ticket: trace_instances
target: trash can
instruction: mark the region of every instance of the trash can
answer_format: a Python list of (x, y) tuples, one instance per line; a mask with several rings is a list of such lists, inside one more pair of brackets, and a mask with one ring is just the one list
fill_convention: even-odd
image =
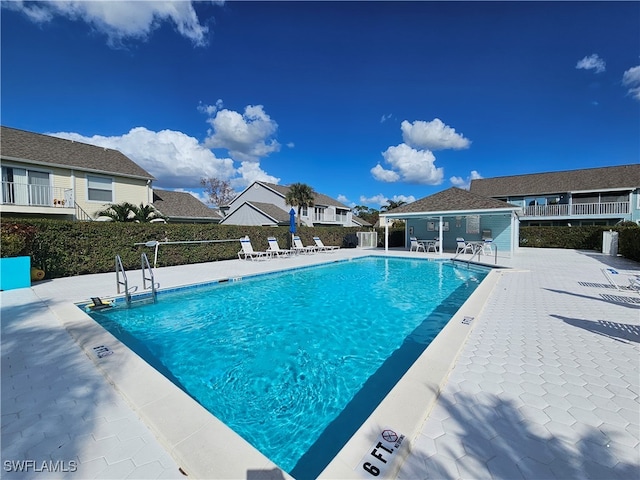
[(602, 253), (606, 255), (617, 256), (618, 252), (618, 232), (610, 230), (603, 232), (603, 240)]

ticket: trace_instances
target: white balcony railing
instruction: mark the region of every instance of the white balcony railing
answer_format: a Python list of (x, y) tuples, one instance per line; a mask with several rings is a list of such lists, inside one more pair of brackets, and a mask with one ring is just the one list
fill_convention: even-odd
[(603, 202), (601, 203), (588, 203), (568, 205), (566, 204), (544, 205), (528, 206), (523, 208), (524, 216), (546, 217), (569, 216), (588, 216), (628, 214), (630, 210), (630, 206), (629, 202)]
[(335, 223), (342, 224), (346, 223), (347, 219), (347, 214), (336, 214), (332, 212), (326, 212), (324, 213), (315, 213), (313, 217), (313, 223)]
[(65, 208), (73, 208), (75, 207), (72, 189), (53, 187), (46, 185), (39, 185), (10, 182), (2, 182), (2, 204), (8, 205), (50, 207)]

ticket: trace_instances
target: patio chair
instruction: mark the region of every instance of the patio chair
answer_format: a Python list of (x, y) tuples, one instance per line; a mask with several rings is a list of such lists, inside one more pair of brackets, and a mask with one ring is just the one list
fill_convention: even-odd
[(439, 240), (433, 240), (435, 241), (430, 241), (427, 243), (426, 252), (428, 252), (432, 251), (436, 254), (438, 252), (440, 248), (440, 244)]
[(318, 251), (323, 252), (332, 251), (336, 250), (340, 248), (339, 246), (329, 245), (331, 246), (325, 246), (323, 242), (319, 237), (315, 236), (314, 235), (313, 239), (316, 245)]
[(246, 237), (240, 239), (242, 249), (238, 253), (238, 258), (247, 260), (248, 259), (254, 260), (257, 259), (267, 259), (271, 257), (271, 253), (266, 251), (254, 251), (250, 240), (248, 236), (244, 236)]
[(493, 246), (492, 248), (493, 243), (493, 239), (491, 238), (484, 238), (484, 243), (482, 246), (482, 254), (493, 254)]
[(418, 241), (416, 237), (410, 237), (410, 251), (415, 251), (417, 252), (421, 250), (425, 252), (426, 252), (426, 250), (423, 244), (419, 242)]
[(295, 253), (293, 250), (285, 249), (281, 249), (276, 238), (274, 237), (268, 237), (269, 248), (266, 250), (272, 254), (278, 257), (288, 257)]
[(313, 246), (304, 246), (299, 236), (294, 236), (293, 239), (294, 244), (293, 246), (293, 250), (299, 253), (309, 254), (310, 253), (314, 253), (317, 251), (317, 247)]
[(456, 250), (456, 254), (463, 253), (474, 253), (474, 249), (472, 244), (466, 242), (463, 237), (457, 237), (456, 240), (457, 247)]

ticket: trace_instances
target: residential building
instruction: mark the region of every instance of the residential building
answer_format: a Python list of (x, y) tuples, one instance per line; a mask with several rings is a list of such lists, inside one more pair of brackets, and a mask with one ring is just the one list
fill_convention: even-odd
[[(290, 220), (289, 212), (292, 207), (286, 203), (286, 197), (289, 187), (260, 181), (255, 181), (222, 209), (225, 216), (220, 224), (239, 225), (288, 225)], [(313, 206), (302, 208), (300, 214), (300, 220), (303, 225), (312, 226), (369, 226), (365, 221), (354, 216), (349, 207), (323, 194), (316, 193)], [(297, 216), (297, 206), (295, 210)]]
[(152, 183), (155, 178), (119, 151), (3, 126), (0, 129), (0, 159), (2, 186), (0, 214), (15, 216), (32, 216), (64, 219), (89, 220), (109, 204), (127, 202), (137, 205), (151, 203), (153, 196)]
[(640, 223), (640, 164), (627, 165), (490, 178), (471, 180), (470, 192), (521, 206), (520, 221), (522, 226), (613, 225), (623, 221), (632, 221)]
[(187, 192), (182, 192), (154, 189), (153, 194), (153, 205), (165, 218), (168, 223), (219, 223), (223, 217), (219, 210), (211, 208)]

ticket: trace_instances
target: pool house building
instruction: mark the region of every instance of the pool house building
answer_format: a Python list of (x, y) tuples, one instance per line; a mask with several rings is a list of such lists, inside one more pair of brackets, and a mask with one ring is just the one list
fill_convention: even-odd
[[(519, 245), (519, 228), (518, 213), (522, 207), (474, 193), (455, 187), (448, 189), (394, 209), (379, 215), (387, 220), (404, 220), (406, 224), (406, 246), (412, 236), (420, 240), (437, 241), (442, 247), (439, 251), (456, 251), (457, 239), (461, 237), (468, 241), (481, 241), (487, 239), (492, 239), (493, 248), (501, 255), (511, 256)], [(388, 249), (389, 222), (385, 220), (385, 248)]]

